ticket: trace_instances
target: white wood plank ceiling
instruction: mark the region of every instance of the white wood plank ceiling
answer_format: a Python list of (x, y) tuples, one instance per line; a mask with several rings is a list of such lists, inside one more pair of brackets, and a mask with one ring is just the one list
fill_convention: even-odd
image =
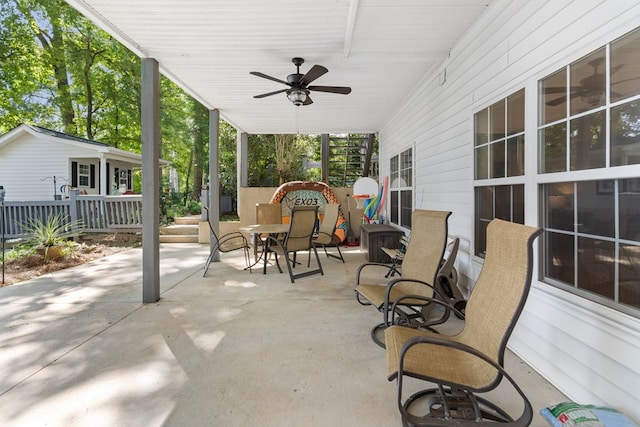
[[(427, 72), (445, 59), (448, 51), (486, 9), (492, 0), (114, 0), (66, 0), (69, 4), (114, 36), (141, 57), (155, 58), (160, 64), (161, 71), (209, 108), (217, 108), (223, 118), (242, 131), (250, 133), (337, 133), (376, 132), (404, 98)], [(305, 58), (301, 71), (304, 75), (315, 63), (327, 67), (329, 72), (311, 84), (352, 87), (350, 95), (311, 92), (314, 104), (295, 107), (283, 93), (256, 100), (255, 95), (287, 88), (282, 84), (250, 75), (249, 71), (259, 71), (282, 80), (295, 71), (292, 57)]]

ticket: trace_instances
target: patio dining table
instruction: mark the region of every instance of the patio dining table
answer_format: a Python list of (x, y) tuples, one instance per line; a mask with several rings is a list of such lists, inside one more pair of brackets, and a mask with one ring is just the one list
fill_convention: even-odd
[[(254, 225), (243, 226), (238, 228), (239, 231), (245, 233), (249, 233), (258, 235), (267, 234), (274, 236), (287, 234), (289, 230), (289, 224), (252, 224)], [(269, 241), (268, 239), (262, 246), (263, 249), (259, 257), (257, 257), (252, 267), (258, 264), (261, 258), (264, 262), (263, 269), (263, 274), (266, 274), (267, 260), (266, 252), (267, 252)]]

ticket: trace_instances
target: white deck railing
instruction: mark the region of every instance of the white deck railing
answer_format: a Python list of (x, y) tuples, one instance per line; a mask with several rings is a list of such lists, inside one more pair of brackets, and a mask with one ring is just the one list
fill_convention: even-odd
[[(4, 215), (5, 238), (9, 239), (22, 237), (25, 233), (24, 226), (32, 217), (45, 221), (48, 215), (62, 213), (73, 223), (77, 220), (83, 224), (82, 232), (140, 231), (142, 227), (142, 195), (110, 196), (86, 196), (78, 195), (76, 191), (71, 191), (69, 199), (49, 201), (4, 201), (4, 214), (0, 213), (0, 218)], [(4, 225), (0, 221), (0, 229)]]

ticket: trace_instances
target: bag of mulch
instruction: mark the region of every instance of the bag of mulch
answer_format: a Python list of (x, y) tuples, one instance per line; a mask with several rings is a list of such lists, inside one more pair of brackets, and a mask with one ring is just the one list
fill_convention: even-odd
[(566, 402), (542, 409), (540, 413), (552, 427), (639, 427), (632, 420), (612, 407), (606, 407), (590, 405), (582, 405), (572, 402)]

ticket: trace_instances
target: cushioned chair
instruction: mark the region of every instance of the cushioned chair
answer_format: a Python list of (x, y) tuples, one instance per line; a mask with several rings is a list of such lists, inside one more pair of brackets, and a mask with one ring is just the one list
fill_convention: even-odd
[[(324, 208), (324, 216), (319, 228), (317, 236), (313, 239), (315, 245), (322, 245), (323, 248), (327, 257), (332, 257), (340, 260), (344, 263), (344, 259), (340, 250), (339, 244), (336, 240), (334, 235), (339, 215), (339, 204), (326, 204)], [(339, 255), (337, 255), (327, 252), (326, 246), (336, 246)]]
[(244, 252), (246, 265), (251, 272), (251, 264), (249, 252), (249, 242), (243, 234), (239, 232), (232, 232), (218, 237), (218, 236), (211, 222), (208, 207), (204, 206), (207, 216), (207, 221), (210, 229), (212, 241), (211, 250), (206, 262), (203, 277), (206, 276), (209, 266), (218, 251), (222, 253), (227, 252), (231, 252), (237, 250), (243, 250)]
[[(463, 330), (455, 336), (446, 336), (397, 325), (390, 326), (385, 331), (389, 380), (398, 379), (398, 403), (404, 425), (419, 426), (474, 425), (480, 420), (504, 423), (515, 426), (528, 426), (534, 414), (531, 405), (523, 392), (504, 369), (504, 355), (508, 339), (524, 306), (530, 287), (532, 271), (532, 243), (541, 230), (531, 227), (495, 219), (488, 225), (486, 255), (482, 269), (467, 303)], [(491, 391), (499, 385), (505, 377), (523, 400), (523, 412), (517, 420), (494, 404), (476, 394)], [(418, 378), (438, 385), (434, 387), (415, 393), (404, 401), (403, 394), (403, 381), (405, 377)], [(432, 303), (446, 305), (440, 299), (432, 299)], [(421, 413), (417, 413), (418, 408), (423, 408)], [(411, 384), (414, 391), (417, 384)]]
[[(281, 240), (272, 236), (267, 237), (265, 244), (266, 251), (265, 256), (272, 252), (276, 254), (276, 263), (280, 272), (282, 272), (278, 258), (282, 256), (286, 262), (291, 282), (294, 283), (295, 279), (319, 273), (323, 275), (323, 269), (315, 246), (313, 242), (313, 234), (317, 218), (318, 206), (297, 206), (291, 211), (290, 224), (289, 229), (285, 237)], [(317, 262), (318, 268), (311, 270), (308, 269), (302, 272), (296, 274), (292, 273), (296, 263), (296, 255), (298, 251), (313, 251)], [(293, 259), (290, 259), (289, 253), (293, 253)], [(263, 269), (266, 274), (266, 262)]]
[[(356, 299), (363, 305), (372, 305), (383, 314), (383, 322), (375, 326), (371, 332), (372, 339), (379, 345), (384, 347), (382, 340), (379, 336), (379, 332), (390, 324), (390, 312), (391, 304), (401, 296), (410, 295), (425, 296), (431, 298), (437, 293), (433, 286), (440, 268), (447, 242), (448, 228), (447, 221), (452, 212), (427, 210), (415, 210), (412, 214), (412, 233), (403, 256), (401, 277), (393, 279), (386, 284), (370, 284), (362, 283), (362, 277), (365, 269), (374, 266), (380, 266), (391, 269), (388, 265), (370, 262), (360, 265), (356, 273)], [(428, 319), (423, 316), (422, 309), (430, 304), (429, 300), (405, 298), (395, 307), (400, 317), (396, 317), (397, 321), (417, 327), (429, 327), (443, 323), (448, 319), (450, 311), (446, 310), (436, 319)]]

